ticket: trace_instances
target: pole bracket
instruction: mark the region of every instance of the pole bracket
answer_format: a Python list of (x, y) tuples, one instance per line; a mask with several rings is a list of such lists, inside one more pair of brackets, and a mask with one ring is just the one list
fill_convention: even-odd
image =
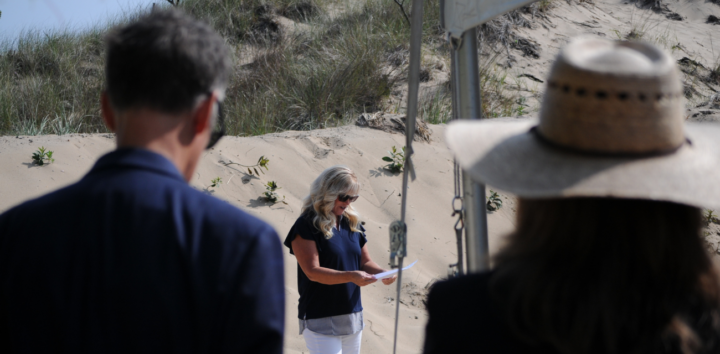
[(407, 256), (407, 228), (405, 223), (399, 220), (392, 222), (389, 228), (390, 236), (390, 265), (393, 269), (398, 267), (397, 258), (403, 258)]

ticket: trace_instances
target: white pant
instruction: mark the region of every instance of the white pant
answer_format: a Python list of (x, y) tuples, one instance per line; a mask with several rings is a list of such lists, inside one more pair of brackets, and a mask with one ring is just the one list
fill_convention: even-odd
[(305, 329), (303, 332), (303, 336), (310, 354), (359, 354), (361, 344), (362, 330), (353, 334), (336, 336), (326, 335), (321, 334)]

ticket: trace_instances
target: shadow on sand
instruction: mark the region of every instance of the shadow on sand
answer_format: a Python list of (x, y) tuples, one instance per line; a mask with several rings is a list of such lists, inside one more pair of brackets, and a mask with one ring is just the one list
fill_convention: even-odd
[(390, 171), (383, 167), (375, 169), (368, 170), (370, 177), (375, 177), (375, 178), (383, 176), (388, 177), (397, 176), (401, 174), (399, 173), (394, 173)]
[(21, 164), (28, 166), (26, 167), (28, 168), (39, 167), (43, 167), (32, 162), (29, 163), (25, 162)]
[(268, 207), (274, 210), (279, 209), (284, 209), (288, 210), (292, 212), (293, 210), (289, 205), (281, 201), (274, 203), (269, 202), (262, 198), (263, 197), (259, 197), (254, 199), (249, 200), (249, 203), (245, 206), (251, 208)]

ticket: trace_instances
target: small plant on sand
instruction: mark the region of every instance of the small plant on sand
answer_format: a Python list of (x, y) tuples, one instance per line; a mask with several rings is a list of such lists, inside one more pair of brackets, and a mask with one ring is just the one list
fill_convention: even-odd
[(217, 177), (213, 179), (212, 178), (210, 187), (215, 188), (219, 186), (222, 182), (221, 177)]
[(525, 97), (519, 96), (516, 102), (517, 106), (517, 107), (514, 112), (516, 116), (523, 116), (529, 113), (525, 111), (526, 99)]
[(388, 151), (391, 156), (386, 156), (382, 158), (382, 160), (389, 163), (386, 168), (390, 171), (394, 173), (398, 173), (403, 171), (405, 160), (405, 147), (402, 147), (401, 151), (398, 151), (394, 145), (392, 151)]
[(490, 190), (490, 196), (487, 197), (486, 207), (488, 211), (494, 211), (498, 210), (502, 207), (503, 203), (498, 193), (494, 191)]
[(40, 166), (44, 165), (46, 163), (51, 163), (55, 161), (52, 157), (53, 153), (53, 151), (46, 151), (45, 147), (40, 147), (32, 156), (33, 163), (34, 163)]
[[(643, 39), (647, 33), (654, 31), (658, 27), (661, 22), (654, 21), (651, 17), (651, 13), (637, 13), (633, 11), (630, 18), (630, 31), (626, 34), (624, 39), (633, 41), (639, 41)], [(645, 38), (647, 40), (651, 38)]]
[(712, 82), (720, 84), (720, 55), (716, 60), (715, 64), (714, 65), (710, 67), (710, 71), (708, 79)]
[(265, 156), (261, 156), (258, 161), (255, 165), (251, 165), (249, 166), (238, 163), (231, 161), (225, 162), (220, 160), (220, 163), (226, 166), (236, 165), (247, 168), (248, 175), (255, 175), (256, 177), (260, 177), (260, 172), (265, 173), (262, 171), (262, 167), (269, 171), (268, 165), (269, 161)]
[(535, 3), (539, 12), (547, 12), (554, 7), (553, 0), (540, 0)]
[(282, 196), (282, 199), (280, 199), (280, 195), (275, 191), (282, 188), (280, 188), (275, 181), (270, 181), (265, 184), (266, 190), (260, 198), (271, 204), (282, 203), (288, 205), (284, 200), (286, 196)]
[(717, 223), (719, 222), (717, 213), (716, 215), (714, 211), (715, 210), (705, 210), (703, 214), (704, 221), (708, 224), (713, 223)]

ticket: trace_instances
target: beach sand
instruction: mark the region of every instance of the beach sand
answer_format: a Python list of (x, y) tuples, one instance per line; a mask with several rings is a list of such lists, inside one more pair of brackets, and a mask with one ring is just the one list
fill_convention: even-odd
[[(311, 182), (327, 167), (338, 164), (346, 165), (355, 171), (362, 185), (359, 199), (354, 205), (365, 224), (370, 256), (381, 266), (387, 267), (389, 259), (389, 224), (400, 217), (400, 195), (402, 175), (388, 172), (382, 158), (392, 146), (403, 146), (405, 136), (354, 126), (304, 132), (288, 132), (255, 137), (226, 137), (212, 150), (205, 153), (191, 182), (191, 186), (224, 200), (268, 222), (277, 230), (279, 239), (283, 240), (300, 212), (302, 200), (308, 193)], [(398, 353), (420, 353), (427, 319), (423, 301), (430, 287), (434, 282), (447, 276), (448, 265), (456, 262), (457, 253), (451, 204), (454, 195), (452, 158), (443, 141), (444, 125), (430, 125), (432, 141), (428, 143), (420, 142), (414, 144), (417, 179), (409, 186), (407, 215), (408, 233), (408, 255), (405, 265), (417, 259), (417, 264), (403, 274), (398, 341)], [(15, 137), (0, 137), (0, 212), (22, 202), (42, 195), (77, 181), (89, 170), (97, 159), (114, 148), (114, 137), (109, 134)], [(396, 298), (396, 285), (386, 286), (378, 282), (363, 288), (362, 295), (366, 327), (362, 339), (364, 353), (392, 353), (392, 347)], [(304, 341), (298, 333), (297, 314), (298, 295), (296, 279), (297, 265), (295, 258), (284, 248), (286, 296), (286, 324), (285, 353), (306, 353)], [(514, 227), (516, 202), (514, 196), (500, 192), (503, 208), (488, 215), (490, 252), (494, 254), (503, 243), (503, 239)], [(720, 265), (720, 225), (711, 222), (704, 231), (709, 250)], [(269, 159), (269, 170), (257, 177), (247, 174), (247, 169), (234, 165), (226, 166), (222, 163), (231, 161), (249, 165), (256, 163), (261, 155)], [(271, 205), (260, 198), (268, 181), (275, 181), (281, 189), (277, 191), (287, 202)], [(54, 152), (55, 162), (42, 167), (32, 164), (31, 155), (40, 145)], [(210, 181), (218, 176), (223, 183), (213, 189)]]
[[(362, 185), (359, 200), (353, 204), (365, 222), (371, 258), (386, 268), (389, 261), (389, 224), (400, 217), (402, 175), (390, 173), (381, 159), (392, 146), (402, 147), (405, 140), (403, 135), (352, 126), (304, 132), (288, 132), (255, 137), (226, 137), (212, 150), (205, 153), (191, 182), (193, 187), (207, 192), (270, 223), (282, 241), (300, 213), (303, 198), (308, 194), (310, 184), (325, 168), (338, 164), (346, 165), (355, 171)], [(443, 139), (444, 125), (431, 126), (431, 143), (414, 143), (417, 179), (409, 186), (407, 215), (408, 233), (408, 255), (405, 264), (418, 260), (417, 264), (403, 275), (398, 341), (398, 353), (420, 353), (427, 319), (423, 301), (430, 285), (437, 280), (447, 276), (448, 264), (456, 262), (457, 254), (451, 204), (453, 197), (453, 161)], [(100, 156), (114, 149), (114, 137), (109, 134), (18, 137), (0, 137), (0, 212), (26, 200), (37, 197), (77, 181), (88, 171)], [(362, 294), (366, 327), (363, 337), (363, 353), (391, 353), (392, 347), (395, 309), (396, 285), (386, 286), (379, 282), (363, 288)], [(302, 336), (298, 335), (297, 312), (298, 296), (296, 278), (297, 264), (295, 258), (284, 248), (286, 296), (286, 353), (307, 352)], [(494, 251), (501, 242), (501, 236), (512, 230), (514, 201), (503, 194), (504, 207), (489, 216), (491, 240), (490, 245)], [(234, 165), (226, 166), (221, 163), (231, 161), (248, 165), (255, 164), (260, 156), (270, 159), (268, 171), (258, 177), (247, 175), (247, 169)], [(277, 191), (288, 202), (271, 205), (260, 198), (268, 181), (275, 181), (281, 189)], [(42, 167), (32, 164), (31, 154), (41, 145), (54, 152), (55, 162)], [(215, 177), (222, 178), (222, 184), (215, 188), (209, 186)]]

